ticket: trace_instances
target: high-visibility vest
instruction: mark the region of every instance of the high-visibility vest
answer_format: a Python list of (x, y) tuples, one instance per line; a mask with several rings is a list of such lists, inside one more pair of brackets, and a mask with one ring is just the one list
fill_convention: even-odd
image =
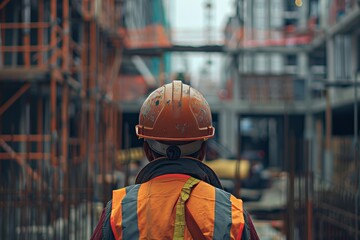
[(192, 239), (192, 235), (184, 222), (184, 209), (181, 205), (186, 207), (193, 217), (202, 233), (206, 239), (241, 239), (242, 232), (244, 228), (244, 217), (242, 200), (236, 198), (223, 190), (214, 187), (206, 183), (182, 174), (167, 174), (155, 178), (142, 184), (133, 185), (128, 187), (113, 191), (112, 206), (110, 221), (112, 230), (116, 239), (179, 239), (179, 233), (182, 239)]

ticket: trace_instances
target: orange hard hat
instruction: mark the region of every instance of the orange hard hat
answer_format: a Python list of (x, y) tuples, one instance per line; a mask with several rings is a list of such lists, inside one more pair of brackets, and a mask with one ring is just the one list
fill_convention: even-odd
[(168, 141), (185, 141), (206, 140), (214, 136), (215, 129), (212, 125), (212, 119), (210, 107), (205, 99), (200, 92), (188, 85), (184, 84), (180, 81), (173, 81), (173, 82), (165, 85), (157, 89), (150, 94), (141, 107), (139, 118), (139, 123), (136, 127), (136, 133), (139, 138)]

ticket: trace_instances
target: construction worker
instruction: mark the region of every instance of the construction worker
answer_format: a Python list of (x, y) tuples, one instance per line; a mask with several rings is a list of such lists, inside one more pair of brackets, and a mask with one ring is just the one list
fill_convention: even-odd
[(244, 209), (242, 200), (236, 198), (222, 189), (222, 185), (213, 171), (202, 162), (205, 156), (206, 140), (213, 137), (215, 130), (213, 126), (210, 108), (203, 96), (197, 90), (179, 81), (174, 81), (159, 88), (152, 92), (142, 105), (139, 117), (139, 123), (136, 127), (137, 136), (144, 139), (144, 150), (149, 162), (138, 174), (134, 185), (113, 191), (112, 201), (108, 203), (93, 234), (92, 239), (247, 239), (259, 239), (249, 215)]

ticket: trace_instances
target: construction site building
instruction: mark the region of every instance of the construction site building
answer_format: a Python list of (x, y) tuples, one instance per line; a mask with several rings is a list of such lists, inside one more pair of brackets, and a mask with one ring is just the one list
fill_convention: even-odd
[[(186, 73), (174, 74), (171, 68), (171, 53), (176, 52), (221, 53), (225, 58), (218, 97), (213, 94), (216, 90), (210, 83), (203, 89), (205, 97), (212, 89), (209, 103), (212, 109), (217, 141), (240, 159), (246, 150), (261, 149), (266, 156), (263, 163), (278, 185), (263, 192), (271, 194), (258, 202), (245, 202), (245, 206), (253, 216), (256, 227), (270, 223), (276, 234), (261, 233), (267, 239), (360, 239), (360, 184), (358, 96), (360, 65), (360, 2), (356, 0), (235, 0), (234, 14), (229, 17), (224, 28), (224, 41), (220, 44), (206, 43), (202, 46), (179, 45), (173, 41), (168, 17), (170, 2), (161, 0), (37, 0), (3, 0), (0, 4), (0, 239), (89, 239), (106, 202), (111, 199), (111, 191), (133, 183), (134, 161), (143, 158), (141, 143), (136, 137), (134, 130), (142, 102), (152, 90), (179, 77), (189, 83)], [(208, 12), (212, 10), (210, 0), (205, 3)], [(247, 192), (243, 188), (238, 195), (243, 198)]]
[[(227, 121), (236, 123), (249, 118), (256, 122), (260, 119), (266, 122), (270, 129), (267, 137), (268, 166), (283, 169), (289, 174), (288, 192), (286, 206), (287, 213), (282, 217), (287, 223), (286, 236), (290, 239), (359, 239), (359, 229), (359, 150), (358, 85), (360, 69), (359, 33), (360, 15), (359, 1), (334, 1), (310, 0), (306, 1), (258, 0), (237, 0), (236, 14), (229, 19), (225, 31), (228, 59), (227, 75), (222, 86), (227, 86), (228, 96), (231, 105), (226, 116), (233, 116)], [(231, 128), (225, 131), (227, 145), (233, 144), (233, 149), (246, 149), (246, 132), (241, 133), (240, 126), (237, 134)], [(256, 205), (257, 212), (267, 211)], [(224, 124), (225, 129), (230, 124)]]
[[(147, 92), (145, 79), (139, 72), (133, 71), (129, 75), (127, 70), (135, 64), (128, 64), (130, 58), (123, 55), (124, 46), (130, 47), (134, 44), (142, 44), (135, 31), (156, 33), (148, 37), (147, 44), (167, 43), (166, 24), (162, 1), (145, 1), (42, 0), (36, 1), (5, 0), (0, 3), (0, 215), (0, 239), (89, 239), (103, 207), (114, 188), (129, 184), (118, 172), (124, 167), (117, 160), (124, 143), (122, 132), (122, 112), (118, 102)], [(154, 72), (148, 75), (159, 74), (160, 62), (158, 58), (134, 62), (145, 66), (149, 65)]]

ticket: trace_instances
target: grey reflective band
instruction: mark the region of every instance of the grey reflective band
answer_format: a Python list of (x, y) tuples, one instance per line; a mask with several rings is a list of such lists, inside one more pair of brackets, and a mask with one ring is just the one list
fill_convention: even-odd
[[(201, 146), (204, 141), (202, 140), (198, 140), (200, 141), (195, 141), (187, 144), (181, 145), (176, 145), (181, 151), (181, 156), (187, 156), (192, 154), (200, 150)], [(157, 140), (146, 139), (146, 143), (147, 141), (149, 145), (152, 150), (162, 155), (167, 155), (166, 149), (171, 145), (166, 144), (156, 141)]]
[(140, 184), (136, 184), (138, 185), (134, 185), (126, 187), (126, 195), (123, 199), (121, 205), (122, 203), (122, 215), (123, 219), (122, 220), (122, 238), (125, 239), (139, 239), (138, 219), (137, 206), (138, 193), (140, 186)]
[(232, 205), (230, 199), (230, 194), (222, 190), (216, 188), (215, 191), (215, 209), (214, 230), (213, 239), (230, 239), (230, 234), (232, 223)]

